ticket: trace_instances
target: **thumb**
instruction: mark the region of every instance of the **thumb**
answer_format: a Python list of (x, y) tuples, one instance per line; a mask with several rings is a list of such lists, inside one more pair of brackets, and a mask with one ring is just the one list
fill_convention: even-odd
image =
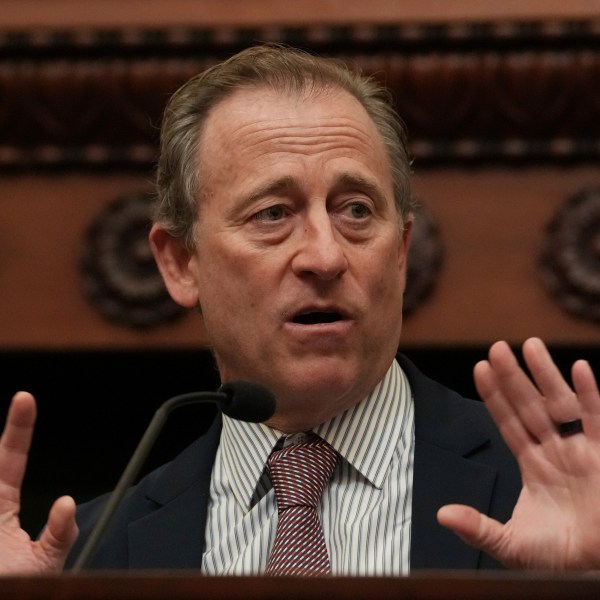
[(454, 504), (441, 507), (437, 514), (438, 522), (443, 526), (450, 529), (466, 543), (483, 551), (499, 559), (499, 550), (501, 546), (503, 527), (498, 521), (490, 518), (471, 507), (463, 505)]
[(48, 521), (39, 539), (39, 545), (43, 560), (46, 562), (48, 567), (53, 570), (61, 570), (69, 552), (77, 538), (79, 532), (75, 519), (76, 506), (72, 497), (64, 496), (55, 501), (50, 511)]

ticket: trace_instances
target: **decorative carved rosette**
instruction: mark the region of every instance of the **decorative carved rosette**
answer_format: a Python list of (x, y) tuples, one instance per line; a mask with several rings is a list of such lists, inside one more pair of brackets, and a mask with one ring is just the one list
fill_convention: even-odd
[(556, 302), (569, 312), (581, 318), (600, 323), (600, 188), (583, 190), (568, 200), (555, 214), (545, 229), (539, 263), (539, 271), (544, 284)]
[(443, 247), (439, 227), (429, 212), (421, 204), (417, 211), (411, 235), (411, 242), (407, 262), (407, 279), (403, 307), (403, 311), (406, 316), (415, 311), (429, 296), (434, 290), (438, 275), (443, 263)]
[(80, 265), (84, 293), (98, 311), (113, 322), (135, 328), (148, 328), (170, 320), (182, 314), (184, 310), (171, 299), (165, 287), (153, 257), (148, 240), (150, 217), (151, 196), (146, 193), (136, 193), (120, 197), (109, 205), (91, 224), (86, 233)]

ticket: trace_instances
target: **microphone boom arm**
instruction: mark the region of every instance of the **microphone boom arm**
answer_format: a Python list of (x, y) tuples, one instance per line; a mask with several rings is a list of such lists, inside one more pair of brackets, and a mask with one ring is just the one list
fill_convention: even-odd
[(170, 413), (177, 408), (189, 404), (207, 402), (216, 402), (219, 406), (229, 401), (228, 395), (222, 392), (192, 392), (172, 397), (157, 409), (150, 423), (122, 474), (116, 486), (110, 495), (99, 517), (75, 562), (72, 569), (73, 572), (78, 572), (88, 566), (96, 551), (98, 544), (111, 521), (124, 495), (138, 474), (155, 442), (166, 422)]

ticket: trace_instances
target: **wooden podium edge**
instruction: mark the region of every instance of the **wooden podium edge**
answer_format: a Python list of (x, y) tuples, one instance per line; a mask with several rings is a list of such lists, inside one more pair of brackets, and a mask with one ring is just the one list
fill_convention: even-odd
[(53, 576), (12, 576), (0, 577), (0, 598), (15, 600), (190, 600), (194, 599), (229, 600), (236, 598), (247, 600), (391, 600), (435, 600), (467, 600), (483, 598), (487, 600), (513, 600), (524, 597), (529, 600), (596, 599), (600, 596), (600, 575), (572, 573), (562, 575), (543, 573), (450, 571), (436, 572), (423, 571), (404, 577), (328, 577), (324, 578), (206, 577), (195, 571), (160, 571), (96, 571), (84, 574), (64, 574)]

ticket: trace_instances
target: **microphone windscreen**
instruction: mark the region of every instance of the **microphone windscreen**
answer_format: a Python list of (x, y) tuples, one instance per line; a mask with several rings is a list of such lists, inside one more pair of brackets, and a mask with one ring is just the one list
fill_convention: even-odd
[(225, 394), (228, 398), (229, 402), (223, 404), (221, 408), (223, 413), (232, 418), (249, 422), (262, 422), (267, 420), (274, 414), (276, 405), (274, 395), (265, 387), (261, 385), (244, 381), (232, 381), (224, 384), (220, 387), (218, 391)]

